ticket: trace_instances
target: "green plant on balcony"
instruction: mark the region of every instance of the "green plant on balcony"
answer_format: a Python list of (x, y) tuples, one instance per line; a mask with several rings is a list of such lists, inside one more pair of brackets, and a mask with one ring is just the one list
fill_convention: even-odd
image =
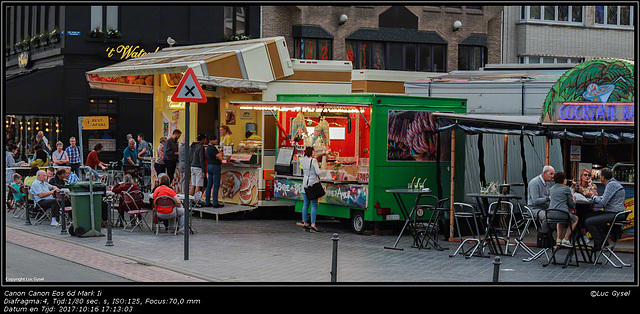
[(17, 42), (14, 44), (14, 48), (18, 51), (25, 51), (29, 50), (30, 46), (30, 39), (24, 39), (21, 41)]
[(35, 35), (29, 39), (30, 46), (33, 48), (35, 48), (39, 47), (40, 43), (40, 36), (41, 35), (37, 34)]
[(122, 35), (120, 31), (116, 29), (109, 29), (106, 33), (107, 38), (110, 39), (121, 39), (122, 37)]
[(105, 35), (105, 34), (100, 28), (96, 27), (97, 28), (92, 29), (89, 34), (88, 36), (91, 38), (94, 38), (99, 39), (104, 37)]
[(60, 38), (61, 34), (60, 30), (58, 28), (54, 28), (50, 33), (49, 31), (49, 41), (52, 43), (58, 42), (59, 38)]

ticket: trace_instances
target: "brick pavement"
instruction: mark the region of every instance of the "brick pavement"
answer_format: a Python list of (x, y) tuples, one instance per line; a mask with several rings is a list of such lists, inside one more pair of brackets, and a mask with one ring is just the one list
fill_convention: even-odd
[[(60, 234), (60, 229), (46, 225), (28, 226), (22, 221), (6, 215), (6, 241), (26, 246), (141, 282), (192, 282), (203, 281), (217, 283), (330, 283), (333, 232), (339, 234), (337, 282), (363, 284), (379, 283), (444, 284), (492, 283), (493, 274), (493, 258), (475, 258), (466, 259), (461, 256), (448, 257), (459, 243), (442, 241), (442, 245), (451, 249), (444, 252), (427, 249), (419, 250), (411, 247), (411, 238), (405, 234), (398, 245), (403, 251), (388, 250), (383, 247), (393, 245), (398, 233), (386, 236), (364, 236), (351, 233), (346, 225), (330, 220), (319, 220), (318, 225), (322, 233), (303, 232), (294, 219), (245, 219), (243, 215), (221, 218), (217, 223), (213, 217), (193, 217), (193, 224), (199, 232), (189, 236), (189, 260), (184, 260), (184, 236), (165, 235), (155, 236), (149, 230), (131, 232), (113, 229), (113, 246), (105, 246), (106, 237), (79, 238)], [(606, 265), (593, 265), (581, 263), (579, 267), (571, 266), (563, 268), (559, 265), (541, 266), (547, 260), (543, 258), (530, 262), (521, 262), (527, 255), (520, 249), (516, 256), (501, 256), (499, 283), (541, 284), (592, 284), (625, 285), (633, 284), (636, 277), (637, 261), (634, 253), (619, 253), (620, 257), (634, 266), (619, 269)]]

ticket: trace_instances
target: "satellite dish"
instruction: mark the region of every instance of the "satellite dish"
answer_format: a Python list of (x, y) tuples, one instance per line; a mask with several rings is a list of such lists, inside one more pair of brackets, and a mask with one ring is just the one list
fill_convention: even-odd
[(176, 41), (169, 36), (167, 39), (167, 42), (171, 48), (176, 42)]

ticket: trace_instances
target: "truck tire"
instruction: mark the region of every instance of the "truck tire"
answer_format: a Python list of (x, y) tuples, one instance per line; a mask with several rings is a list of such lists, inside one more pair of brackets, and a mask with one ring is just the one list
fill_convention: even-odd
[(358, 234), (362, 234), (365, 229), (364, 211), (354, 210), (351, 214), (351, 226), (354, 233)]

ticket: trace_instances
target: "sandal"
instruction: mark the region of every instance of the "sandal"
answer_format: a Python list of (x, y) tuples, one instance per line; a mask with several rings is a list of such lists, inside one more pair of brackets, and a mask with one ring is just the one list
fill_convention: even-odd
[(315, 226), (314, 228), (313, 226), (309, 228), (309, 231), (312, 232), (319, 232), (319, 231)]
[(305, 224), (303, 224), (303, 231), (310, 231), (310, 226)]

